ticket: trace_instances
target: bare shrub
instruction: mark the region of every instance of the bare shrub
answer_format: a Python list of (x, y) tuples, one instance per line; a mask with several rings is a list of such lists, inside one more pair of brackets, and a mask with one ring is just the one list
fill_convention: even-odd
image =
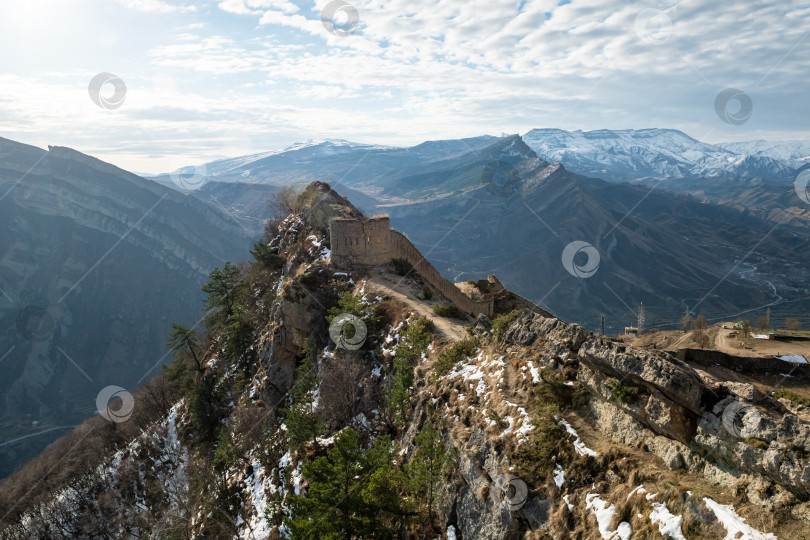
[(321, 363), (319, 370), (320, 387), (321, 395), (319, 410), (327, 424), (333, 429), (341, 427), (347, 424), (349, 420), (355, 416), (358, 402), (363, 392), (361, 382), (365, 369), (354, 353), (339, 351), (334, 357)]

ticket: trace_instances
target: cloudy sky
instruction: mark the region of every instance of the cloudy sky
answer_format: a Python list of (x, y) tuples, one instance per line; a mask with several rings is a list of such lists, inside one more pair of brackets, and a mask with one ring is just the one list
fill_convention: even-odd
[[(138, 172), (160, 172), (216, 158), (279, 148), (301, 140), (332, 138), (404, 146), (430, 139), (524, 132), (536, 127), (576, 129), (671, 127), (705, 141), (810, 139), (810, 101), (806, 82), (810, 68), (810, 4), (789, 0), (694, 0), (679, 2), (618, 2), (611, 0), (352, 0), (351, 4), (318, 0), (11, 0), (0, 2), (0, 136), (31, 144), (69, 146)], [(715, 97), (726, 88), (736, 88), (749, 97), (753, 108), (749, 120), (737, 125), (723, 122), (715, 111)], [(99, 73), (115, 74), (126, 86), (123, 103), (115, 103), (113, 82), (104, 83), (96, 103), (89, 96), (90, 81)], [(728, 111), (734, 115), (741, 102), (732, 99)]]

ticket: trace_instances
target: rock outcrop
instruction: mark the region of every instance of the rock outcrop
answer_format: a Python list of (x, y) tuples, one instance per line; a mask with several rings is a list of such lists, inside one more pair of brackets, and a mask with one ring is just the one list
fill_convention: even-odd
[[(796, 413), (801, 410), (764, 395), (752, 385), (705, 380), (692, 368), (669, 353), (632, 348), (586, 331), (581, 327), (526, 311), (503, 331), (503, 342), (539, 349), (548, 365), (561, 369), (565, 366), (577, 365), (577, 379), (591, 394), (591, 410), (604, 431), (625, 444), (645, 444), (672, 469), (687, 467), (697, 472), (716, 468), (724, 473), (710, 473), (730, 484), (745, 475), (774, 482), (797, 497), (804, 499), (810, 498), (810, 423)], [(473, 332), (479, 336), (491, 335), (489, 320), (479, 318)], [(621, 400), (621, 390), (630, 388), (633, 392)]]

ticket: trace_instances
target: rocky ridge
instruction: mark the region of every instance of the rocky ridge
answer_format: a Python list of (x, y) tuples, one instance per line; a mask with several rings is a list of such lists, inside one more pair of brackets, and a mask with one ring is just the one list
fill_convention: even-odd
[[(416, 537), (469, 538), (653, 538), (724, 538), (738, 530), (747, 538), (789, 538), (810, 524), (810, 426), (807, 416), (750, 387), (713, 380), (666, 353), (630, 348), (543, 313), (520, 309), (491, 319), (481, 315), (469, 327), (470, 345), (448, 361), (449, 337), (434, 329), (428, 346), (416, 361), (407, 417), (399, 426), (388, 417), (385, 398), (397, 373), (394, 364), (409, 328), (419, 325), (410, 302), (437, 302), (421, 298), (419, 277), (398, 277), (390, 267), (379, 270), (393, 282), (413, 285), (406, 302), (380, 292), (367, 293), (364, 271), (340, 272), (329, 265), (328, 219), (357, 212), (323, 184), (313, 184), (304, 194), (310, 203), (280, 223), (268, 244), (286, 263), (252, 280), (249, 305), (253, 308), (255, 362), (231, 364), (225, 359), (223, 338), (215, 336), (205, 349), (206, 371), (216, 382), (215, 400), (222, 419), (216, 446), (201, 444), (193, 429), (196, 414), (188, 398), (179, 398), (167, 414), (67, 486), (54, 487), (52, 495), (26, 507), (2, 533), (1, 538), (94, 537), (98, 536), (296, 538), (288, 523), (296, 497), (310, 492), (307, 464), (334, 448), (340, 435), (352, 427), (367, 444), (391, 435), (395, 462), (407, 466), (420, 449), (416, 439), (432, 417), (441, 428), (441, 438), (454, 457), (454, 467), (439, 487), (432, 515), (399, 531)], [(327, 427), (320, 437), (297, 452), (288, 447), (289, 428), (281, 414), (307, 342), (316, 343), (317, 398), (315, 407)], [(380, 318), (368, 321), (368, 335), (360, 350), (339, 349), (330, 338), (325, 318), (341, 292), (351, 294)]]

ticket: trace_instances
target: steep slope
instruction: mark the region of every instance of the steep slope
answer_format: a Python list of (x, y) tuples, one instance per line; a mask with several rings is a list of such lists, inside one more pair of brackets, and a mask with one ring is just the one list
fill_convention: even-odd
[[(417, 276), (395, 276), (392, 265), (338, 272), (329, 262), (327, 226), (330, 216), (357, 216), (357, 212), (323, 185), (309, 187), (295, 214), (280, 222), (261, 260), (230, 285), (235, 295), (216, 293), (223, 311), (209, 320), (212, 333), (193, 338), (168, 373), (167, 400), (157, 407), (153, 391), (136, 394), (136, 409), (153, 411), (103, 430), (105, 420), (96, 418), (1, 487), (2, 538), (122, 537), (201, 538), (443, 537), (472, 539), (656, 537), (722, 539), (741, 531), (750, 538), (795, 538), (810, 522), (810, 425), (806, 411), (755, 391), (753, 387), (716, 381), (663, 352), (634, 349), (529, 309), (475, 321), (447, 320), (469, 337), (456, 343), (412, 309), (424, 285)], [(67, 462), (58, 479), (46, 476), (33, 496), (24, 481), (46, 467)], [(389, 278), (410, 300), (402, 303), (385, 283)], [(226, 298), (237, 298), (229, 311)]]
[(544, 168), (549, 164), (538, 159), (536, 155), (523, 141), (518, 134), (501, 138), (482, 149), (473, 151), (469, 150), (459, 156), (435, 161), (428, 161), (412, 169), (404, 176), (392, 175), (370, 183), (369, 187), (374, 189), (378, 197), (386, 199), (401, 198), (409, 201), (440, 196), (446, 196), (450, 193), (479, 188), (483, 182), (489, 184), (503, 194), (508, 194), (516, 191), (519, 178), (533, 175), (540, 169)]
[(770, 182), (784, 184), (792, 182), (796, 164), (763, 154), (754, 155), (735, 151), (737, 147), (712, 145), (698, 141), (677, 130), (665, 129), (570, 131), (555, 129), (536, 129), (524, 134), (524, 140), (544, 160), (561, 162), (570, 170), (580, 174), (601, 178), (610, 181), (622, 182), (645, 178), (720, 178), (733, 180), (758, 178)]
[(4, 375), (0, 381), (0, 477), (38, 453), (49, 442), (96, 411), (89, 397), (111, 383), (130, 388), (161, 362), (171, 319), (192, 324), (198, 314), (199, 286), (215, 265), (246, 255), (250, 237), (229, 214), (68, 148), (54, 147), (47, 151), (2, 139), (0, 143), (0, 265), (0, 317), (3, 329), (0, 346)]

